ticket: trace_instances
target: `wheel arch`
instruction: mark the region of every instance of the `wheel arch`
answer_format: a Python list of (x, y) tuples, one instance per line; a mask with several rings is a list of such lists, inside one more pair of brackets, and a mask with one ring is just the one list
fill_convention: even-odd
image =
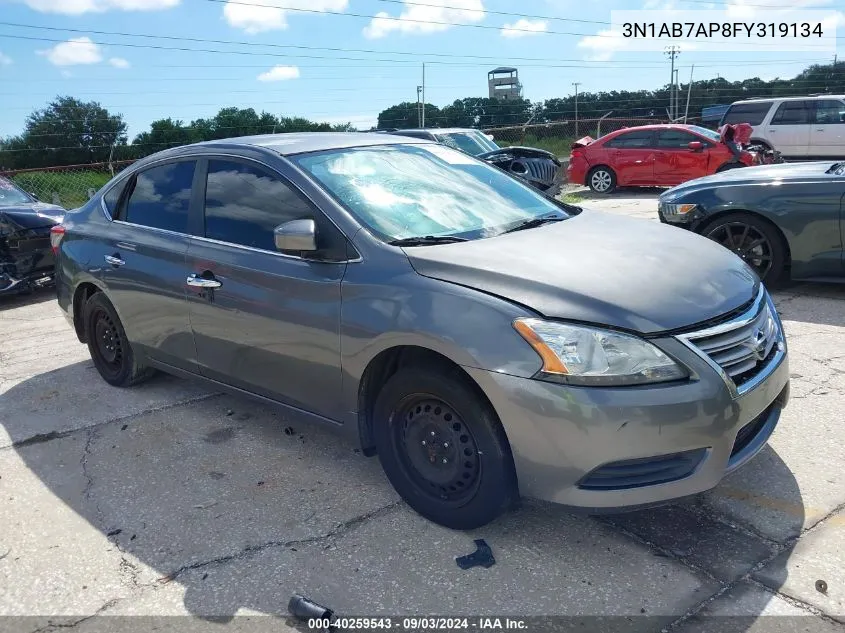
[(365, 368), (358, 386), (358, 431), (361, 450), (368, 457), (376, 454), (373, 430), (372, 410), (381, 388), (389, 378), (401, 369), (410, 366), (416, 366), (441, 369), (445, 372), (457, 370), (480, 398), (489, 405), (491, 410), (495, 412), (493, 405), (481, 387), (456, 361), (442, 353), (423, 346), (403, 344), (392, 346), (382, 350), (371, 359)]
[(103, 291), (102, 287), (90, 280), (84, 280), (75, 287), (72, 298), (72, 312), (74, 329), (78, 339), (82, 344), (87, 343), (87, 339), (85, 335), (85, 329), (82, 321), (82, 313), (85, 303), (93, 294)]
[(696, 233), (702, 234), (712, 225), (728, 216), (736, 214), (746, 214), (754, 217), (772, 228), (779, 237), (784, 248), (784, 268), (787, 272), (790, 268), (792, 259), (790, 242), (783, 230), (774, 222), (763, 214), (753, 209), (741, 208), (722, 209), (713, 215), (708, 217), (696, 227)]

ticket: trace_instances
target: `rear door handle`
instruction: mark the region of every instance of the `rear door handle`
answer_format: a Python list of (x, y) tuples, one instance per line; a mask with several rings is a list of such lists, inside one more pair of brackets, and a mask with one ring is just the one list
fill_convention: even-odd
[(219, 288), (223, 285), (221, 282), (213, 278), (208, 278), (200, 277), (195, 274), (190, 274), (186, 281), (187, 285), (207, 289), (214, 289)]
[(116, 253), (115, 255), (106, 255), (104, 258), (107, 263), (114, 267), (118, 267), (124, 265), (125, 261), (119, 257)]

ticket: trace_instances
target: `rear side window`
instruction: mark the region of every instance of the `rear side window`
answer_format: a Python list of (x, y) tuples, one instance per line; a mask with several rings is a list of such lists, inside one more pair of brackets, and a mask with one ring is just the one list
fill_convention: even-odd
[(136, 175), (122, 215), (124, 220), (134, 224), (183, 233), (187, 233), (189, 207), (196, 161), (181, 161), (154, 167), (141, 172)]
[(309, 203), (276, 175), (246, 164), (237, 162), (213, 160), (209, 162), (205, 203), (205, 236), (212, 239), (270, 251), (276, 251), (273, 230), (281, 224), (296, 219), (316, 219)]
[(815, 102), (815, 124), (845, 124), (845, 103), (837, 100), (820, 100)]
[(125, 188), (126, 182), (124, 181), (111, 188), (103, 197), (103, 201), (109, 214), (112, 218), (116, 217), (121, 194)]
[(812, 107), (811, 102), (799, 101), (788, 101), (782, 103), (778, 108), (772, 119), (771, 125), (785, 125), (810, 124), (810, 115)]
[(604, 147), (617, 148), (644, 148), (653, 146), (652, 139), (654, 134), (649, 130), (647, 131), (639, 131), (622, 134), (606, 142)]
[(728, 124), (747, 123), (753, 126), (760, 125), (773, 104), (769, 101), (764, 102), (760, 102), (732, 105), (725, 114), (720, 123), (721, 125)]

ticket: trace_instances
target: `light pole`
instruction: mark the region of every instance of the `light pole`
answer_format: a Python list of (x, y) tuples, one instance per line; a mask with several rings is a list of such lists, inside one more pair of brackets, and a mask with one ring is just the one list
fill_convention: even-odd
[(572, 84), (575, 89), (575, 133), (576, 139), (578, 136), (578, 88), (581, 82), (573, 82)]
[(417, 105), (418, 123), (418, 127), (422, 128), (421, 102), (420, 97), (422, 89), (422, 86), (417, 86)]
[(664, 54), (670, 58), (671, 62), (670, 70), (669, 105), (670, 118), (674, 120), (675, 116), (674, 88), (675, 82), (675, 72), (674, 65), (675, 57), (680, 54), (680, 48), (673, 45), (665, 48)]

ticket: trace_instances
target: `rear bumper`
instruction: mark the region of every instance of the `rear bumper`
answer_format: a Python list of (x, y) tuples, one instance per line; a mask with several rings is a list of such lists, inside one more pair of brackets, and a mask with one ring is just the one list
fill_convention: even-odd
[(716, 486), (725, 475), (743, 465), (762, 449), (772, 432), (789, 397), (788, 358), (784, 355), (755, 388), (737, 399), (731, 395), (723, 379), (701, 359), (683, 357), (683, 350), (666, 341), (664, 348), (682, 358), (699, 378), (682, 383), (612, 389), (574, 387), (466, 368), (486, 393), (503, 423), (511, 445), (521, 494), (593, 512), (628, 510), (660, 504), (703, 492)]

